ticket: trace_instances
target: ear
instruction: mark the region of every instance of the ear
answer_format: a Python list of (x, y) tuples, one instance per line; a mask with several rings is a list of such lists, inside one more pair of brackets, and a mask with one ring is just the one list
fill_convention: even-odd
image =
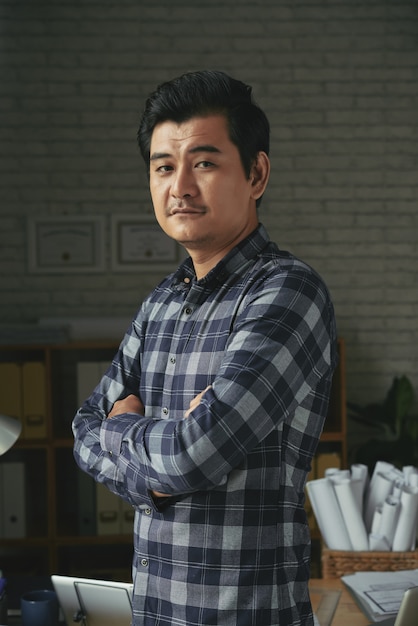
[(270, 169), (270, 161), (266, 153), (261, 150), (257, 155), (252, 165), (249, 179), (252, 187), (252, 196), (256, 201), (262, 196), (266, 188), (269, 179)]

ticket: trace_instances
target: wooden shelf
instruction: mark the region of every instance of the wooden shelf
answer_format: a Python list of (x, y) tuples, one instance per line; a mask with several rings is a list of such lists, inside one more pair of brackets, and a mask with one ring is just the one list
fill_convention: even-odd
[[(77, 364), (81, 362), (111, 362), (119, 344), (107, 341), (94, 341), (42, 346), (34, 345), (4, 346), (0, 348), (0, 366), (12, 366), (10, 378), (4, 377), (0, 380), (0, 412), (18, 417), (22, 422), (22, 434), (15, 446), (1, 457), (1, 464), (11, 462), (24, 465), (25, 470), (24, 519), (22, 537), (4, 535), (0, 525), (0, 560), (2, 571), (13, 576), (19, 574), (19, 568), (25, 569), (25, 553), (28, 558), (28, 571), (48, 575), (54, 573), (77, 574), (76, 570), (93, 572), (92, 564), (97, 557), (97, 548), (106, 546), (106, 552), (114, 546), (124, 547), (114, 570), (131, 569), (132, 535), (80, 535), (77, 522), (78, 507), (77, 478), (82, 473), (74, 462), (72, 451), (73, 444), (71, 423), (79, 404), (77, 389)], [(36, 385), (27, 392), (24, 388), (26, 382), (22, 373), (27, 363), (38, 364)], [(13, 390), (9, 387), (14, 384), (19, 386)], [(16, 365), (20, 373), (16, 378)]]
[(328, 432), (323, 432), (321, 436), (321, 441), (324, 442), (344, 442), (345, 438), (345, 434), (341, 432), (337, 431), (326, 431)]
[(76, 540), (73, 535), (67, 536), (62, 536), (56, 537), (55, 542), (57, 546), (74, 546), (75, 544), (79, 546), (93, 546), (91, 545), (100, 546), (107, 545), (110, 543), (113, 545), (122, 545), (127, 544), (131, 545), (133, 540), (132, 535), (128, 534), (125, 535), (120, 534), (116, 535), (79, 536)]
[[(343, 339), (339, 337), (338, 342), (339, 363), (334, 373), (328, 413), (313, 465), (311, 475), (307, 478), (310, 480), (323, 477), (326, 466), (339, 466), (343, 468), (347, 468), (347, 428), (346, 405), (345, 358), (345, 344)], [(311, 533), (312, 545), (311, 576), (320, 578), (321, 572), (321, 545), (322, 539), (308, 499), (306, 506)]]

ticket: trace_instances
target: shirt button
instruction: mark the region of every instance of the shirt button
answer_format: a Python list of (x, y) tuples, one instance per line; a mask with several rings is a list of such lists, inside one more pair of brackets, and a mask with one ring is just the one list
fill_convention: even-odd
[(144, 511), (146, 515), (151, 515), (151, 507), (150, 509), (149, 507), (144, 510)]
[(162, 411), (164, 415), (168, 415), (169, 411), (168, 408), (164, 407)]
[(141, 564), (143, 567), (147, 567), (148, 565), (148, 560), (144, 558), (142, 559), (141, 560)]
[(170, 356), (170, 362), (173, 364), (175, 364), (176, 360), (176, 358), (172, 356), (171, 358)]
[(192, 312), (192, 308), (190, 307), (186, 307), (184, 310), (184, 312), (188, 315), (190, 315)]

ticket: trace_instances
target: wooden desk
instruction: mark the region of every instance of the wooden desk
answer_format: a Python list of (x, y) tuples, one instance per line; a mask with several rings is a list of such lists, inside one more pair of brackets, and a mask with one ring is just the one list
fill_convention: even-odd
[(370, 620), (359, 607), (350, 593), (340, 579), (312, 579), (309, 585), (313, 610), (317, 611), (322, 601), (326, 600), (326, 591), (340, 591), (341, 593), (335, 613), (331, 623), (332, 626), (368, 626)]
[[(350, 593), (340, 579), (311, 579), (309, 585), (313, 610), (316, 612), (321, 603), (326, 599), (326, 592), (331, 591), (337, 591), (341, 593), (336, 610), (331, 623), (329, 626), (368, 626), (371, 622), (358, 606)], [(9, 616), (8, 621), (9, 626), (21, 626), (20, 617), (16, 616), (12, 617)], [(321, 622), (321, 626), (328, 626), (328, 624)], [(379, 626), (377, 621), (376, 626)]]

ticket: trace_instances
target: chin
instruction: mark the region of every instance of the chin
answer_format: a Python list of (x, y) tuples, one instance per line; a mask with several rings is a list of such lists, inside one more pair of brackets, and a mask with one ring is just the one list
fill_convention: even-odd
[(180, 229), (179, 231), (175, 231), (167, 234), (178, 243), (183, 246), (192, 248), (199, 247), (206, 244), (211, 241), (211, 237), (206, 234), (194, 233), (186, 230)]

